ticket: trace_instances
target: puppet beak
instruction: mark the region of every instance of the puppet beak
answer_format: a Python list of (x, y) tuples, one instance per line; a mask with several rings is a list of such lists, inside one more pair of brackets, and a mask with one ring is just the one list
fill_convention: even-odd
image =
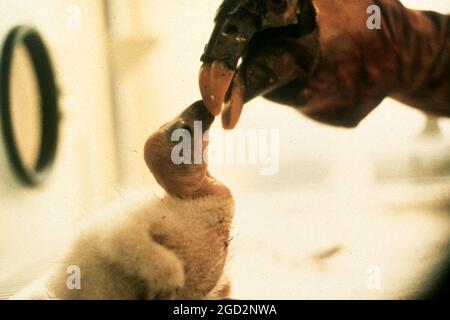
[(210, 40), (201, 59), (204, 63), (200, 71), (199, 81), (201, 94), (206, 106), (211, 113), (216, 116), (220, 114), (227, 95), (227, 92), (230, 88), (237, 67), (240, 59), (243, 55), (246, 48), (253, 37), (260, 28), (259, 17), (242, 7), (239, 7), (231, 13), (222, 13), (220, 10), (216, 21), (216, 25)]
[(222, 122), (225, 129), (233, 129), (238, 122), (245, 100), (245, 80), (236, 75), (239, 61), (244, 55), (249, 44), (257, 33), (270, 28), (280, 28), (297, 24), (300, 10), (298, 0), (225, 0), (220, 8), (215, 21), (215, 27), (201, 59), (204, 63), (200, 70), (199, 81), (200, 89), (203, 100), (208, 110), (215, 116), (219, 116), (225, 106)]

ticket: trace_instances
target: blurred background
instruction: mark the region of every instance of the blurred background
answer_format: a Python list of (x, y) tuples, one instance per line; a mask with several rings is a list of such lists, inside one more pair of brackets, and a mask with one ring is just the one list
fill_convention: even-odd
[[(239, 128), (280, 130), (279, 170), (276, 175), (262, 176), (259, 165), (212, 165), (211, 172), (233, 190), (236, 200), (236, 220), (228, 276), (232, 282), (234, 299), (345, 299), (410, 298), (427, 290), (449, 254), (450, 232), (450, 120), (432, 118), (388, 98), (355, 130), (346, 130), (325, 126), (307, 119), (290, 109), (257, 98), (246, 107)], [(197, 79), (201, 54), (212, 30), (214, 14), (221, 0), (186, 0), (172, 1), (150, 0), (0, 0), (0, 42), (15, 25), (32, 25), (41, 33), (50, 54), (58, 87), (61, 118), (59, 143), (52, 172), (43, 184), (34, 188), (23, 186), (12, 171), (6, 152), (0, 150), (0, 297), (7, 297), (41, 273), (78, 223), (113, 198), (125, 196), (129, 189), (158, 187), (143, 161), (142, 147), (149, 134), (199, 98)], [(23, 157), (34, 159), (36, 154), (37, 118), (36, 85), (25, 55), (18, 50), (13, 70), (12, 91), (14, 124)], [(406, 6), (450, 13), (450, 0), (402, 0)]]

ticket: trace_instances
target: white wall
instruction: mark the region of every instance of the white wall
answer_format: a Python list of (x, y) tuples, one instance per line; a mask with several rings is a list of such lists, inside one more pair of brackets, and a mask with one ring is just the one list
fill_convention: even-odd
[[(87, 212), (107, 200), (114, 192), (116, 180), (116, 158), (113, 141), (112, 114), (108, 73), (109, 68), (106, 51), (104, 16), (102, 1), (84, 0), (42, 0), (38, 1), (26, 0), (0, 0), (0, 38), (2, 42), (8, 31), (17, 24), (25, 24), (35, 26), (43, 36), (50, 51), (56, 72), (57, 82), (61, 91), (60, 104), (62, 112), (61, 134), (55, 166), (49, 180), (41, 187), (35, 190), (22, 187), (13, 176), (5, 154), (4, 145), (0, 141), (0, 287), (9, 277), (25, 268), (33, 268), (35, 262), (45, 258), (66, 239), (78, 220)], [(71, 23), (73, 11), (80, 10), (81, 29), (73, 29)]]

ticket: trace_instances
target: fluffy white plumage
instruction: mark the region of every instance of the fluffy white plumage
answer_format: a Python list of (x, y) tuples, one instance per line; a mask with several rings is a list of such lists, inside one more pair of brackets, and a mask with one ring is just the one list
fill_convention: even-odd
[[(213, 196), (191, 200), (180, 200), (167, 195), (161, 198), (145, 194), (127, 201), (119, 200), (109, 205), (104, 211), (100, 212), (87, 222), (76, 235), (69, 249), (57, 266), (46, 276), (16, 295), (11, 299), (80, 299), (84, 300), (115, 299), (204, 299), (212, 292), (221, 278), (226, 260), (234, 204), (233, 199)], [(78, 266), (81, 272), (81, 289), (68, 289), (67, 282), (70, 275), (66, 272), (70, 266)]]

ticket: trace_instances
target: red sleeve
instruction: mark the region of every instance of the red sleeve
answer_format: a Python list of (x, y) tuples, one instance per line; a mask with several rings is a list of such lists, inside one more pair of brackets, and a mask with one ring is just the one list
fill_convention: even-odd
[(434, 12), (403, 9), (400, 14), (389, 8), (393, 5), (383, 6), (384, 21), (392, 36), (392, 41), (396, 48), (400, 61), (399, 77), (401, 85), (398, 92), (391, 94), (395, 99), (419, 109), (442, 116), (450, 116), (450, 16)]

